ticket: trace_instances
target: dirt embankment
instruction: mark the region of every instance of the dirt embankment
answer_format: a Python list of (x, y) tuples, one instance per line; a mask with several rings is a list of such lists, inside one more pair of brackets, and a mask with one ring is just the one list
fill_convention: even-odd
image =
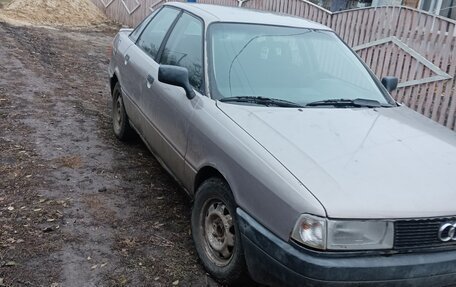
[(4, 6), (0, 11), (0, 21), (18, 25), (34, 25), (60, 27), (62, 26), (75, 28), (80, 27), (95, 26), (106, 25), (108, 21), (104, 14), (89, 0), (4, 0), (0, 0), (0, 4)]

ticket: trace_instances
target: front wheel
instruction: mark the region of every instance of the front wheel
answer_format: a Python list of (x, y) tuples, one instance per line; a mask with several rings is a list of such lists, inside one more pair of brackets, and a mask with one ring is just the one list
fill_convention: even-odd
[(246, 267), (240, 233), (236, 219), (237, 219), (234, 200), (228, 186), (223, 180), (216, 178), (212, 178), (207, 180), (199, 187), (197, 191), (193, 208), (191, 221), (193, 238), (198, 255), (207, 271), (218, 281), (223, 284), (242, 286), (247, 282), (247, 277)]

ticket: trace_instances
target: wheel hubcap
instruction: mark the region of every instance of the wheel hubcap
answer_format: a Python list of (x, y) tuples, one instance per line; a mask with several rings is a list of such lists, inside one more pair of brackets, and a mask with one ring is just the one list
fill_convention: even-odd
[(118, 95), (114, 106), (113, 117), (113, 121), (115, 130), (117, 133), (121, 131), (120, 130), (122, 125), (123, 118), (122, 117), (122, 107), (123, 105), (121, 97)]
[(206, 248), (211, 259), (218, 265), (223, 266), (229, 263), (232, 256), (235, 243), (235, 232), (232, 217), (224, 203), (220, 201), (216, 201), (207, 205), (204, 221), (204, 228)]

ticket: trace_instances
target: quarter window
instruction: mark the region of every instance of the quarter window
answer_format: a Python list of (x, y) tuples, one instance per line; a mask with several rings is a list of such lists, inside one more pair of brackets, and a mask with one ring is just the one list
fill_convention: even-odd
[(158, 53), (160, 47), (167, 32), (179, 13), (180, 12), (176, 9), (165, 7), (156, 15), (144, 30), (138, 41), (138, 46), (155, 59)]
[(203, 82), (203, 25), (200, 20), (186, 13), (184, 13), (178, 21), (165, 46), (161, 60), (161, 64), (181, 66), (187, 68), (189, 73), (189, 80), (191, 85), (196, 89), (200, 91), (202, 90)]

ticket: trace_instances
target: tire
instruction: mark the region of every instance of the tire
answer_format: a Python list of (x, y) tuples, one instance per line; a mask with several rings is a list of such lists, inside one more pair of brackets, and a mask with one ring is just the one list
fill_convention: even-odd
[(121, 90), (121, 86), (117, 82), (113, 90), (112, 116), (113, 126), (113, 131), (115, 135), (119, 140), (123, 141), (127, 141), (131, 139), (134, 133), (134, 132), (129, 123), (128, 117), (126, 113)]
[(240, 233), (237, 223), (236, 205), (228, 185), (222, 180), (218, 178), (211, 178), (202, 183), (197, 191), (192, 212), (191, 223), (193, 240), (198, 254), (205, 268), (212, 277), (222, 284), (237, 286), (246, 286), (249, 282)]

